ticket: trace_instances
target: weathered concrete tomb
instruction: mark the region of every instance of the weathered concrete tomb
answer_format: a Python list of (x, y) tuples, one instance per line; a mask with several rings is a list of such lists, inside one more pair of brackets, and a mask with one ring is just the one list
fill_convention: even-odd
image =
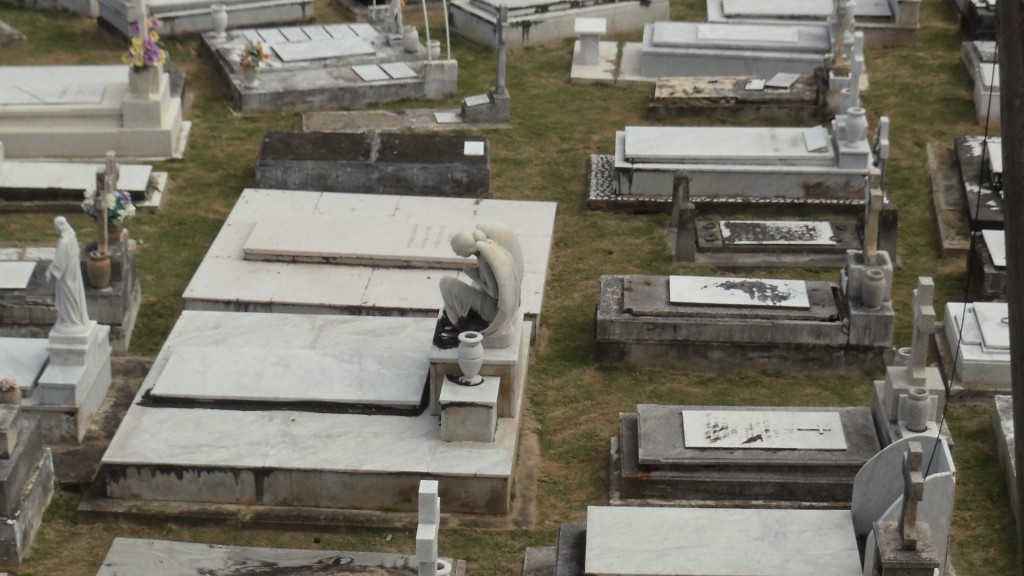
[(975, 301), (1006, 301), (1007, 297), (1006, 251), (1005, 230), (987, 229), (972, 233), (972, 244), (973, 258), (969, 259), (971, 267), (968, 271), (968, 298)]
[(640, 404), (635, 413), (620, 413), (620, 434), (612, 439), (612, 502), (647, 501), (670, 502), (691, 501), (772, 502), (795, 506), (805, 503), (832, 505), (851, 501), (854, 478), (861, 468), (880, 448), (868, 408), (798, 408), (673, 406)]
[[(308, 22), (314, 20), (314, 2), (310, 0), (274, 0), (270, 2), (255, 0), (224, 0), (217, 2), (206, 0), (151, 0), (146, 2), (149, 14), (160, 21), (160, 35), (170, 37), (210, 31), (216, 29), (213, 5), (220, 3), (223, 7), (222, 13), (230, 27), (249, 27), (276, 24)], [(131, 23), (137, 21), (137, 0), (90, 0), (98, 5), (98, 21), (100, 26), (125, 37), (131, 37)]]
[[(337, 23), (331, 24), (230, 30), (222, 36), (211, 32), (202, 35), (203, 48), (210, 56), (238, 106), (244, 111), (297, 110), (348, 107), (407, 98), (439, 99), (454, 94), (457, 88), (458, 62), (432, 54), (417, 40), (406, 47), (401, 33), (395, 34), (367, 23)], [(249, 41), (261, 43), (270, 58), (263, 62), (256, 76), (246, 80), (237, 55)]]
[(429, 134), (298, 132), (269, 132), (264, 137), (256, 167), (257, 183), (260, 188), (425, 196), (481, 197), (489, 193), (490, 173), (488, 142), (486, 138)]
[(602, 18), (607, 20), (607, 32), (613, 34), (640, 30), (646, 23), (669, 18), (669, 3), (664, 0), (619, 0), (607, 1), (587, 0), (580, 2), (566, 3), (553, 0), (517, 0), (510, 2), (495, 0), (454, 0), (448, 4), (448, 15), (452, 31), (478, 44), (495, 47), (499, 7), (504, 4), (508, 7), (511, 32), (507, 40), (511, 46), (551, 43), (575, 36), (575, 19), (580, 18)]
[(51, 450), (43, 445), (42, 427), (37, 417), (26, 415), (18, 405), (2, 404), (0, 408), (0, 568), (18, 568), (32, 544), (54, 491), (54, 474)]

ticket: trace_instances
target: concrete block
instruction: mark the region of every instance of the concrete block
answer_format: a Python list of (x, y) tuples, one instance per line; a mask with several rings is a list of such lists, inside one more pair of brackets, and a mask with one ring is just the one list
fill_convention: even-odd
[(493, 442), (497, 423), (497, 407), (500, 379), (492, 377), (485, 377), (480, 385), (473, 387), (462, 386), (447, 377), (442, 385), (439, 401), (441, 408), (441, 436), (443, 440), (450, 442), (466, 441), (475, 442)]

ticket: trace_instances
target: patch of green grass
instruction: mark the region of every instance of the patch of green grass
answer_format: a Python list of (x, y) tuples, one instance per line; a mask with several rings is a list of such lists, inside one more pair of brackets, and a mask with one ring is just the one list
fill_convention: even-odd
[[(553, 545), (558, 524), (584, 521), (587, 505), (607, 503), (609, 438), (618, 432), (618, 412), (634, 410), (637, 403), (830, 406), (870, 404), (872, 375), (853, 373), (826, 374), (779, 370), (716, 374), (594, 364), (593, 330), (600, 274), (667, 274), (671, 272), (665, 215), (622, 215), (587, 211), (583, 202), (587, 160), (590, 154), (613, 152), (614, 132), (628, 125), (651, 124), (645, 114), (649, 91), (611, 86), (576, 86), (568, 83), (572, 42), (510, 51), (507, 83), (512, 97), (513, 129), (480, 132), (490, 138), (493, 198), (557, 201), (558, 209), (541, 325), (528, 376), (529, 418), (536, 422), (542, 453), (535, 529), (498, 532), (455, 529), (442, 532), (441, 553), (469, 560), (470, 574), (518, 575), (525, 545)], [(243, 188), (254, 185), (254, 166), (263, 133), (272, 130), (301, 130), (301, 115), (295, 112), (238, 115), (211, 64), (200, 57), (196, 38), (168, 42), (175, 69), (187, 71), (193, 128), (185, 161), (160, 162), (156, 168), (170, 173), (170, 190), (159, 214), (141, 215), (129, 224), (132, 236), (140, 241), (139, 270), (144, 296), (131, 351), (152, 356), (160, 348), (181, 309), (181, 294)], [(883, 114), (892, 119), (889, 191), (899, 207), (901, 268), (896, 273), (897, 345), (908, 345), (911, 333), (910, 297), (920, 275), (936, 277), (939, 311), (944, 301), (962, 298), (966, 276), (964, 259), (940, 257), (924, 146), (951, 146), (954, 135), (977, 134), (968, 77), (959, 64), (960, 35), (950, 11), (942, 2), (922, 3), (922, 29), (917, 47), (870, 51), (866, 57), (871, 86), (862, 96), (873, 121)], [(78, 524), (73, 511), (80, 496), (60, 490), (21, 574), (94, 575), (115, 535), (238, 545), (411, 552), (415, 546), (413, 532), (343, 529), (301, 531), (107, 522), (95, 526)], [(959, 570), (964, 574), (1007, 575), (1014, 571), (1014, 527), (994, 443), (988, 404), (950, 406), (949, 414), (960, 480), (952, 550)], [(28, 45), (0, 49), (0, 64), (118, 63), (123, 43), (99, 31), (94, 21), (56, 13), (36, 11), (0, 0), (0, 18), (28, 34)], [(461, 96), (483, 92), (495, 82), (495, 52), (453, 37), (452, 50), (459, 63), (459, 94), (440, 102), (407, 101), (377, 105), (372, 108), (456, 107)], [(54, 244), (51, 214), (0, 215), (0, 242)], [(703, 0), (673, 0), (672, 18), (700, 20), (705, 16)], [(771, 277), (803, 277), (836, 281), (836, 270), (778, 270), (762, 274)], [(348, 16), (326, 0), (317, 0), (319, 21), (341, 21)], [(91, 224), (83, 214), (69, 216), (82, 238)], [(681, 120), (686, 124), (722, 124), (719, 118)], [(637, 41), (637, 32), (619, 37)]]

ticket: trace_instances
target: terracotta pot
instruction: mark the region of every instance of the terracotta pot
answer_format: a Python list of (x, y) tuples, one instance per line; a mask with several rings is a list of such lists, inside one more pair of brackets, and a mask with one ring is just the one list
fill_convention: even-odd
[(482, 382), (482, 377), (478, 374), (483, 364), (484, 350), (482, 344), (483, 336), (480, 332), (468, 331), (459, 334), (459, 344), (457, 352), (457, 361), (463, 375), (457, 380), (460, 385), (475, 386)]
[(20, 388), (15, 387), (8, 390), (0, 390), (0, 404), (19, 405), (22, 401), (22, 394)]
[(123, 229), (123, 225), (112, 220), (108, 222), (108, 242), (113, 243), (120, 242), (122, 234)]
[(111, 263), (108, 254), (97, 251), (93, 251), (89, 253), (89, 260), (87, 264), (87, 274), (89, 283), (93, 288), (100, 289), (104, 289), (110, 287), (111, 271)]

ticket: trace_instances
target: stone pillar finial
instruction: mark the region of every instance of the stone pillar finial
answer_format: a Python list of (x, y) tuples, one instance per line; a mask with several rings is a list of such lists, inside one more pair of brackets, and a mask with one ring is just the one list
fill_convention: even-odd
[(933, 304), (934, 294), (934, 280), (929, 277), (919, 277), (918, 286), (913, 293), (914, 329), (911, 350), (911, 356), (909, 366), (915, 382), (919, 385), (923, 385), (926, 379), (926, 372), (929, 341), (934, 330), (935, 312)]
[(877, 264), (879, 220), (883, 202), (883, 192), (879, 189), (873, 189), (869, 186), (867, 197), (864, 231), (864, 253), (865, 263), (872, 266)]

